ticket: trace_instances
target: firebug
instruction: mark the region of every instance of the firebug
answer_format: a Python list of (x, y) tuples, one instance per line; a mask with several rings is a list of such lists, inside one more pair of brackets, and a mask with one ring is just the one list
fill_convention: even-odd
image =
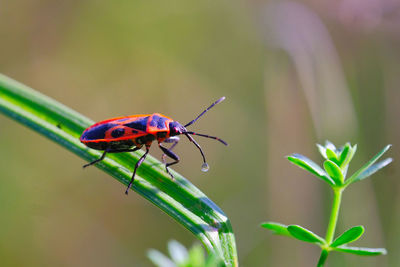
[[(173, 178), (168, 168), (173, 165), (178, 163), (180, 159), (172, 150), (177, 144), (179, 140), (179, 135), (185, 135), (199, 150), (203, 159), (202, 171), (207, 171), (209, 167), (206, 161), (205, 156), (199, 144), (193, 139), (192, 134), (217, 140), (227, 146), (227, 143), (220, 138), (204, 134), (188, 131), (186, 128), (194, 123), (210, 109), (225, 99), (224, 96), (212, 104), (193, 120), (184, 125), (168, 117), (158, 113), (134, 115), (109, 119), (94, 124), (85, 130), (80, 137), (81, 142), (90, 148), (104, 151), (101, 157), (83, 166), (84, 168), (90, 166), (103, 160), (108, 153), (132, 152), (140, 149), (145, 146), (146, 151), (136, 163), (134, 169), (131, 180), (125, 192), (127, 194), (132, 185), (137, 170), (144, 160), (149, 152), (150, 147), (153, 141), (157, 140), (159, 148), (163, 151), (162, 159), (165, 164), (167, 173)], [(174, 161), (167, 163), (164, 156), (167, 156)], [(168, 148), (162, 145), (166, 143), (173, 144)]]

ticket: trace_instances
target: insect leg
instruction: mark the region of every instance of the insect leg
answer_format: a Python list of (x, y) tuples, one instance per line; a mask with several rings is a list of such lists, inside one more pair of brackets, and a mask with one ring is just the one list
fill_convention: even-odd
[(131, 180), (125, 192), (126, 195), (128, 195), (129, 189), (131, 188), (133, 181), (134, 183), (134, 178), (137, 170), (139, 166), (140, 166), (145, 159), (146, 157), (149, 152), (149, 147), (151, 147), (146, 145), (146, 151), (143, 155), (138, 161), (135, 166)]
[(87, 164), (83, 165), (83, 168), (85, 168), (94, 164), (103, 160), (105, 157), (108, 151), (109, 150), (105, 150), (100, 158), (91, 162)]
[[(180, 139), (178, 138), (180, 137), (174, 136), (176, 137), (171, 137), (167, 139), (164, 140), (163, 143), (173, 143), (171, 147), (168, 149), (171, 150), (176, 146)], [(165, 152), (163, 155), (162, 153), (161, 159), (162, 157), (162, 161), (165, 165), (166, 163), (166, 158), (165, 160), (166, 154)]]
[(85, 168), (103, 160), (105, 157), (107, 153), (111, 153), (128, 152), (133, 152), (141, 148), (142, 147), (136, 147), (132, 149), (125, 149), (121, 150), (115, 149), (106, 149), (100, 158), (89, 163), (84, 165), (83, 168)]
[(167, 173), (171, 176), (172, 180), (174, 177), (170, 172), (168, 168), (168, 167), (178, 163), (180, 159), (178, 155), (175, 154), (172, 150), (176, 145), (178, 142), (177, 140), (169, 149), (165, 147), (163, 147), (160, 143), (159, 145), (160, 149), (164, 152), (163, 156), (165, 156), (166, 155), (176, 161), (174, 161), (170, 163), (166, 163), (165, 158), (166, 157), (163, 157), (163, 161), (165, 164), (166, 169)]

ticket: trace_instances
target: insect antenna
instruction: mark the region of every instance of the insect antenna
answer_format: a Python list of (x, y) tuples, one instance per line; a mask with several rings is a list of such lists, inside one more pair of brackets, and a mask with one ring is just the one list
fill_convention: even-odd
[(221, 97), (221, 98), (217, 100), (217, 101), (212, 104), (199, 115), (196, 118), (185, 125), (184, 126), (184, 127), (188, 127), (189, 126), (195, 122), (202, 116), (210, 109), (216, 105), (217, 104), (221, 102), (225, 99), (225, 97)]
[(188, 133), (184, 133), (191, 142), (194, 143), (194, 144), (199, 150), (202, 156), (203, 160), (203, 164), (201, 168), (201, 169), (203, 172), (207, 172), (209, 169), (209, 165), (207, 164), (205, 156), (200, 146)]
[(227, 142), (226, 142), (223, 140), (217, 137), (203, 134), (201, 134), (194, 132), (189, 131), (185, 132), (185, 133), (193, 135), (195, 135), (199, 136), (213, 139), (218, 141), (227, 146), (228, 145)]

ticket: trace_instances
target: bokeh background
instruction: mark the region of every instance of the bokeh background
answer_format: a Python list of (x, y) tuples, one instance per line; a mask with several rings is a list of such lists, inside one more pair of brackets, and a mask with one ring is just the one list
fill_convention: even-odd
[[(227, 99), (194, 125), (192, 129), (221, 137), (230, 143), (229, 148), (210, 140), (198, 138), (212, 168), (205, 174), (200, 171), (201, 159), (196, 149), (188, 142), (181, 142), (175, 151), (183, 157), (181, 163), (174, 168), (188, 178), (225, 211), (233, 224), (241, 266), (313, 266), (320, 255), (316, 246), (274, 235), (259, 226), (261, 222), (269, 220), (302, 225), (321, 235), (325, 234), (330, 209), (331, 193), (325, 184), (292, 165), (283, 157), (293, 152), (301, 153), (321, 163), (315, 144), (329, 140), (339, 145), (349, 141), (360, 146), (349, 172), (354, 171), (388, 143), (394, 144), (387, 154), (395, 159), (392, 164), (369, 179), (354, 185), (345, 192), (337, 232), (359, 224), (366, 226), (366, 234), (354, 245), (388, 248), (388, 256), (366, 257), (333, 253), (328, 258), (329, 266), (400, 266), (400, 181), (398, 177), (400, 96), (400, 4), (399, 0), (281, 1), (187, 1), (21, 0), (2, 2), (0, 8), (0, 72), (32, 87), (96, 121), (131, 114), (161, 112), (185, 124), (213, 101), (224, 95)], [(165, 251), (168, 239), (176, 239), (189, 247), (195, 241), (194, 236), (151, 204), (134, 193), (126, 197), (123, 186), (95, 167), (82, 170), (83, 160), (34, 132), (0, 115), (0, 266), (152, 266), (145, 254), (150, 247)], [(150, 153), (160, 156), (155, 146)]]

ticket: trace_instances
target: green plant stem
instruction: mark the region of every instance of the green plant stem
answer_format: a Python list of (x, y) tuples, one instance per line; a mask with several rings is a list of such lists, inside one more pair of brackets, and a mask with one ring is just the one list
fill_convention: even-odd
[(317, 265), (317, 267), (323, 267), (324, 264), (328, 256), (329, 252), (327, 250), (323, 249), (321, 253), (321, 255)]
[(327, 231), (325, 241), (326, 239), (327, 244), (331, 244), (333, 240), (335, 232), (337, 222), (339, 213), (340, 206), (342, 195), (343, 189), (341, 188), (334, 188), (333, 193), (334, 191), (334, 195), (332, 207), (331, 214)]
[[(333, 200), (332, 208), (328, 226), (325, 240), (327, 245), (329, 245), (332, 243), (334, 236), (338, 218), (340, 206), (342, 195), (344, 188), (333, 188), (334, 195)], [(323, 266), (328, 256), (329, 252), (328, 248), (323, 248), (321, 254), (319, 261), (317, 266), (319, 267)]]

